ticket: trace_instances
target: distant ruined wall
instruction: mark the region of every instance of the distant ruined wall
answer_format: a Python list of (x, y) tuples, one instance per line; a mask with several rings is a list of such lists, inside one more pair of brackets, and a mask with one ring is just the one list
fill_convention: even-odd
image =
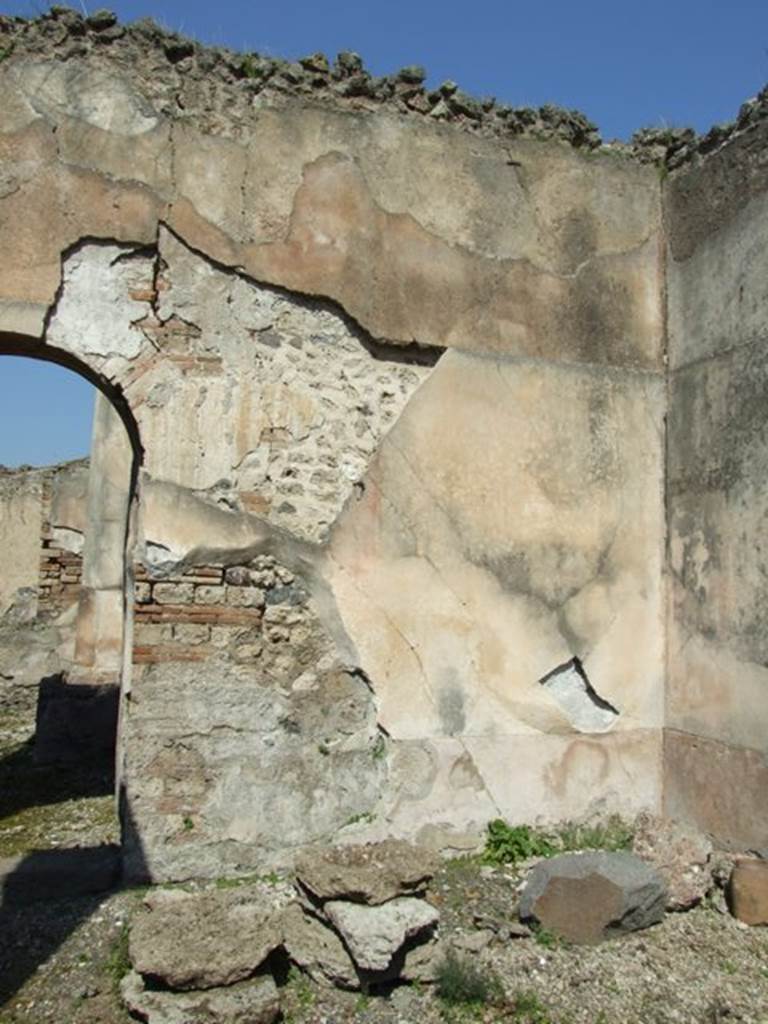
[(0, 615), (4, 614), (11, 606), (18, 591), (22, 589), (36, 590), (38, 585), (42, 520), (42, 497), (43, 475), (38, 471), (0, 471), (0, 547), (3, 553), (3, 570), (0, 576)]
[(768, 843), (768, 566), (768, 262), (768, 124), (764, 119), (710, 158), (670, 177), (665, 192), (668, 250), (670, 400), (668, 451), (669, 560), (671, 594), (665, 752), (665, 805), (670, 814), (688, 818), (720, 838), (743, 847), (764, 848)]
[(87, 517), (85, 504), (88, 473), (87, 462), (76, 462), (53, 467), (0, 471), (0, 548), (3, 554), (3, 571), (0, 580), (0, 617), (11, 607), (19, 589), (30, 591), (29, 611), (44, 618), (55, 618), (79, 599), (81, 575), (83, 538)]

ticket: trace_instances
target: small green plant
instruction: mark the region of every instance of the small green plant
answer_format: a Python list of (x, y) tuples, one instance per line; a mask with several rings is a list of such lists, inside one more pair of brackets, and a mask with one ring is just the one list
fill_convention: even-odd
[(555, 1024), (548, 1011), (534, 992), (524, 991), (516, 994), (512, 1001), (513, 1013), (512, 1020), (517, 1024)]
[(194, 822), (192, 818), (186, 815), (183, 819), (182, 824), (185, 831), (189, 831), (194, 829)]
[(383, 736), (379, 733), (371, 749), (371, 755), (374, 761), (380, 761), (386, 756), (386, 742)]
[(130, 930), (127, 921), (122, 927), (120, 932), (111, 949), (105, 965), (106, 972), (112, 980), (115, 990), (122, 979), (131, 969), (131, 963), (129, 953), (129, 938)]
[(558, 850), (551, 837), (545, 833), (532, 829), (528, 825), (509, 826), (501, 819), (495, 819), (488, 823), (486, 843), (483, 858), (486, 863), (496, 865), (513, 864), (531, 857), (548, 857), (554, 855)]
[(14, 50), (14, 44), (12, 43), (7, 46), (3, 48), (0, 48), (0, 62), (4, 61), (11, 56)]
[(362, 812), (348, 818), (344, 824), (344, 827), (352, 826), (358, 824), (371, 824), (375, 819), (375, 815), (370, 812)]
[(259, 67), (256, 58), (251, 54), (246, 54), (243, 59), (240, 65), (240, 71), (245, 78), (252, 79), (260, 77)]
[(446, 1005), (456, 1007), (480, 1007), (500, 1000), (503, 994), (502, 986), (498, 978), (493, 972), (483, 969), (473, 962), (459, 958), (453, 950), (449, 950), (437, 968), (436, 974), (435, 989), (439, 999)]
[(525, 825), (510, 826), (501, 819), (496, 819), (488, 823), (486, 843), (482, 858), (485, 863), (495, 865), (512, 864), (534, 857), (550, 857), (560, 853), (596, 849), (614, 852), (630, 848), (634, 835), (633, 828), (618, 815), (612, 815), (604, 821), (588, 824), (565, 823), (552, 831), (546, 831)]
[(223, 876), (215, 879), (214, 884), (216, 889), (221, 890), (228, 890), (258, 883), (265, 883), (271, 885), (277, 885), (282, 881), (282, 877), (274, 870), (263, 874), (250, 874), (239, 876)]
[(366, 993), (362, 992), (358, 997), (355, 1004), (355, 1011), (357, 1014), (364, 1015), (368, 1010), (370, 1006), (370, 996)]
[(292, 989), (299, 1007), (303, 1009), (307, 1009), (313, 1006), (315, 1001), (315, 994), (306, 976), (293, 965), (288, 972), (287, 983)]
[(562, 852), (569, 852), (587, 849), (599, 849), (614, 852), (630, 848), (634, 837), (634, 829), (618, 815), (612, 815), (604, 821), (591, 824), (577, 824), (567, 823), (559, 828), (557, 834)]
[(558, 948), (563, 945), (563, 941), (560, 936), (548, 929), (541, 926), (535, 926), (533, 930), (534, 941), (539, 945), (545, 948), (552, 949)]

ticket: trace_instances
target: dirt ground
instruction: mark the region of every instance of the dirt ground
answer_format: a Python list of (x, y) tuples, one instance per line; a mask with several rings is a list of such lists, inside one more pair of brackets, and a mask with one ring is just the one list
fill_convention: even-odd
[[(285, 1022), (296, 1024), (341, 1024), (346, 1021), (376, 1024), (460, 1024), (472, 1021), (553, 1024), (768, 1024), (768, 929), (749, 929), (711, 905), (668, 916), (661, 925), (597, 947), (568, 947), (547, 935), (516, 937), (515, 909), (521, 878), (514, 870), (485, 867), (476, 858), (447, 862), (433, 884), (430, 898), (441, 911), (441, 934), (451, 938), (462, 967), (487, 982), (486, 1001), (468, 1005), (444, 1001), (431, 986), (403, 986), (383, 995), (345, 993), (321, 987), (292, 972), (282, 991)], [(0, 904), (0, 1024), (128, 1024), (130, 1018), (119, 1002), (118, 983), (127, 968), (127, 930), (131, 915), (144, 896), (143, 890), (115, 891), (106, 894), (15, 903), (6, 896)], [(36, 767), (33, 762), (34, 694), (21, 695), (4, 682), (0, 687), (0, 858), (36, 850), (94, 846), (117, 840), (110, 775), (82, 766), (70, 769)], [(270, 877), (264, 884), (289, 885)]]

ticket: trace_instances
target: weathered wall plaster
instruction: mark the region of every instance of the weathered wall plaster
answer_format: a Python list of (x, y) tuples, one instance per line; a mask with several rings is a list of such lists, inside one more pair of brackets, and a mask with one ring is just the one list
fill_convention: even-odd
[(765, 481), (768, 470), (768, 264), (765, 241), (768, 228), (768, 175), (765, 162), (768, 130), (762, 122), (703, 164), (672, 176), (666, 198), (669, 233), (669, 272), (670, 408), (668, 454), (670, 602), (665, 799), (669, 812), (688, 817), (724, 840), (760, 848), (768, 844), (766, 740), (768, 733), (768, 648), (766, 528), (768, 509)]
[[(746, 129), (704, 164), (671, 175), (662, 222), (662, 184), (655, 169), (608, 152), (496, 132), (500, 117), (434, 124), (387, 103), (333, 104), (277, 90), (248, 89), (235, 74), (205, 86), (199, 51), (166, 48), (167, 76), (135, 57), (137, 32), (68, 52), (68, 26), (53, 19), (61, 60), (30, 44), (0, 65), (6, 116), (0, 131), (0, 234), (14, 243), (0, 248), (0, 329), (16, 348), (74, 362), (118, 402), (134, 445), (111, 464), (106, 414), (96, 433), (104, 466), (105, 537), (129, 536), (129, 554), (121, 758), (128, 871), (164, 879), (245, 870), (286, 859), (301, 844), (333, 836), (407, 835), (447, 850), (473, 843), (490, 817), (532, 822), (659, 807), (665, 756), (670, 805), (697, 814), (677, 782), (696, 744), (715, 743), (756, 770), (763, 726), (743, 708), (760, 693), (761, 569), (750, 553), (760, 522), (762, 339), (765, 303), (760, 123)], [(83, 649), (114, 653), (121, 568), (112, 542), (94, 552), (93, 586), (103, 605)], [(749, 669), (720, 688), (694, 667), (714, 650), (722, 671), (735, 659)], [(116, 470), (141, 453), (133, 520)], [(665, 459), (673, 585), (672, 613), (665, 608)], [(743, 202), (719, 187), (734, 168), (743, 170)], [(742, 531), (721, 541), (736, 506)]]

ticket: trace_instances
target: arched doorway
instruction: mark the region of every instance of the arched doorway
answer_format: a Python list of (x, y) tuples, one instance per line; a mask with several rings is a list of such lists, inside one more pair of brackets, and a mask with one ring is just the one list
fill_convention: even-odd
[[(66, 471), (57, 466), (41, 472), (28, 501), (39, 501), (39, 573), (30, 606), (24, 614), (42, 622), (66, 624), (73, 636), (61, 658), (62, 669), (43, 683), (38, 707), (36, 754), (37, 761), (72, 760), (94, 748), (103, 751), (107, 742), (114, 748), (119, 695), (127, 686), (130, 667), (132, 572), (128, 552), (137, 497), (138, 469), (143, 455), (136, 421), (120, 389), (82, 360), (65, 351), (25, 336), (0, 333), (0, 374), (4, 355), (51, 362), (79, 375), (96, 388), (89, 460)], [(3, 535), (6, 545), (14, 541), (13, 509), (8, 505)]]

